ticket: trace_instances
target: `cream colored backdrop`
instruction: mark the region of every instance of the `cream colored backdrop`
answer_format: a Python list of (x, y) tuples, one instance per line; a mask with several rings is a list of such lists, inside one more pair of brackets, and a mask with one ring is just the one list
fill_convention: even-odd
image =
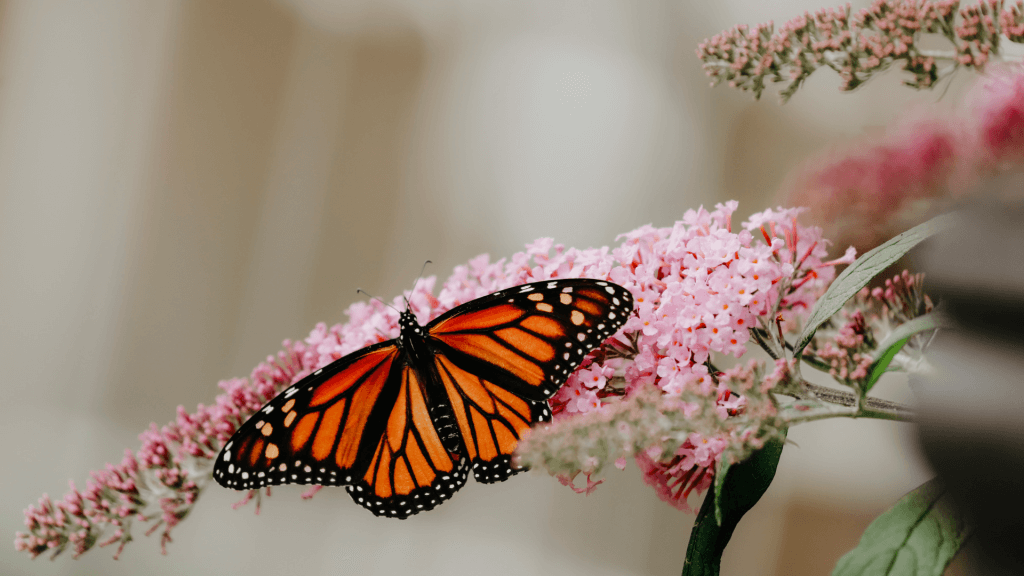
[[(317, 321), (339, 322), (358, 286), (387, 298), (410, 286), (425, 259), (439, 277), (481, 251), (506, 257), (540, 235), (580, 247), (613, 243), (617, 234), (649, 222), (667, 226), (688, 208), (738, 198), (743, 216), (768, 206), (787, 171), (820, 146), (892, 117), (892, 104), (918, 97), (886, 78), (853, 95), (838, 94), (836, 77), (823, 73), (786, 108), (720, 87), (711, 91), (692, 52), (698, 41), (736, 23), (786, 18), (819, 6), (815, 1), (487, 2), (197, 0), (97, 1), (8, 0), (0, 4), (0, 435), (0, 533), (11, 543), (24, 507), (44, 492), (62, 496), (68, 477), (83, 486), (87, 471), (117, 460), (149, 423), (170, 421), (176, 406), (212, 402), (218, 380), (243, 375), (287, 338), (302, 338)], [(51, 563), (0, 547), (3, 574), (679, 574), (692, 518), (660, 503), (631, 467), (585, 498), (538, 472), (493, 487), (471, 483), (442, 508), (404, 522), (375, 518), (335, 489), (301, 502), (298, 488), (276, 488), (259, 516), (229, 507), (240, 496), (212, 485), (177, 531), (166, 558), (139, 525), (120, 562), (105, 549)], [(741, 529), (726, 561), (726, 574), (796, 574), (807, 513), (827, 524), (852, 517), (857, 526), (927, 475), (915, 454), (907, 426), (840, 422), (811, 425), (794, 431), (775, 487)], [(827, 566), (851, 543), (849, 535), (823, 554)], [(895, 381), (885, 392), (904, 400), (908, 393)]]

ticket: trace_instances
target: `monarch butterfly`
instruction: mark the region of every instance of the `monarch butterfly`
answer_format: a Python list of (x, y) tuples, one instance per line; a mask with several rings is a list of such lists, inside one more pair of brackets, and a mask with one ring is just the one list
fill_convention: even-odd
[(465, 484), (469, 471), (483, 484), (503, 481), (520, 470), (510, 460), (520, 437), (533, 423), (551, 420), (547, 400), (561, 387), (589, 351), (619, 330), (633, 310), (633, 298), (626, 289), (610, 282), (588, 279), (564, 279), (532, 283), (503, 290), (455, 307), (422, 327), (408, 309), (399, 315), (400, 337), (375, 344), (343, 357), (291, 385), (249, 418), (223, 447), (215, 463), (213, 476), (221, 486), (241, 490), (288, 483), (344, 486), (356, 502), (379, 516), (405, 518), (443, 503)]

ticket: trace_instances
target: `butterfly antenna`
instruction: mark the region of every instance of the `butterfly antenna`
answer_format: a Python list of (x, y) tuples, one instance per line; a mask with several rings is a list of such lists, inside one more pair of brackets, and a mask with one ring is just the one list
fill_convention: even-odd
[[(417, 287), (420, 280), (422, 279), (423, 273), (427, 265), (433, 262), (429, 260), (426, 260), (421, 268), (419, 275), (416, 280), (413, 288), (412, 293), (414, 293)], [(411, 306), (409, 301), (403, 294), (403, 298), (404, 298), (407, 306), (407, 310), (411, 310)]]
[(366, 296), (372, 300), (376, 300), (385, 306), (390, 308), (395, 311), (400, 313), (399, 311), (379, 298), (371, 295), (360, 288), (356, 289), (357, 294), (361, 294)]
[(432, 263), (432, 261), (428, 260), (426, 260), (421, 268), (421, 270), (417, 279), (415, 283), (414, 284), (413, 292), (415, 292), (416, 286), (417, 288), (419, 282), (422, 278), (424, 272), (427, 265)]

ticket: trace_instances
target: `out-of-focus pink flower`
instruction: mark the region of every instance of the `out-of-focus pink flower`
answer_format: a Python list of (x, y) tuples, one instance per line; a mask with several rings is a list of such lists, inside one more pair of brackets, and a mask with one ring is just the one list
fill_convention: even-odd
[(586, 485), (582, 487), (575, 486), (575, 481), (580, 472), (577, 472), (571, 476), (564, 474), (559, 474), (555, 476), (561, 484), (568, 487), (578, 494), (590, 495), (604, 480), (593, 481), (590, 473), (583, 473)]
[(974, 123), (976, 149), (981, 155), (980, 161), (992, 167), (1008, 164), (1020, 165), (1024, 160), (1024, 69), (1020, 65), (996, 67), (982, 78), (973, 88), (967, 99), (969, 114)]
[(972, 193), (985, 178), (1003, 171), (1018, 170), (1024, 165), (1024, 66), (1016, 64), (989, 67), (970, 90), (964, 103), (958, 106), (939, 104), (912, 111), (881, 133), (863, 136), (829, 152), (809, 159), (791, 175), (784, 191), (786, 204), (808, 206), (811, 220), (827, 227), (827, 234), (841, 244), (852, 244), (862, 251), (870, 249), (899, 232), (919, 223), (951, 202)]
[(943, 117), (936, 112), (905, 119), (880, 135), (865, 136), (828, 153), (810, 159), (789, 180), (786, 201), (808, 207), (813, 220), (829, 226), (839, 242), (856, 246), (859, 251), (865, 251), (917, 222), (928, 211), (920, 211), (920, 204), (948, 198), (954, 189), (962, 189), (973, 153), (967, 127), (958, 117), (947, 114)]
[(645, 483), (652, 487), (660, 499), (685, 512), (694, 512), (688, 502), (689, 494), (695, 490), (699, 492), (704, 491), (710, 486), (712, 476), (708, 472), (707, 468), (690, 467), (684, 469), (680, 467), (678, 463), (674, 464), (675, 458), (667, 463), (660, 462), (641, 452), (635, 458)]

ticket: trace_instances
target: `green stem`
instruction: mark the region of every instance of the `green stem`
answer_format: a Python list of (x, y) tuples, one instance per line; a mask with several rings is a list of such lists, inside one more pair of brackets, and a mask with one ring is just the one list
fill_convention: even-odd
[(864, 407), (856, 417), (888, 420), (906, 422), (914, 422), (916, 421), (913, 414), (905, 411), (895, 412), (883, 410), (874, 410), (868, 407)]
[[(856, 417), (879, 418), (906, 421), (913, 421), (914, 413), (909, 407), (893, 402), (869, 396), (865, 398), (863, 406)], [(807, 382), (803, 382), (804, 387), (813, 393), (816, 398), (829, 403), (843, 406), (852, 407), (857, 406), (857, 396), (852, 393), (827, 387), (815, 385)]]
[(909, 408), (896, 403), (871, 397), (865, 398), (863, 404), (858, 407), (857, 398), (854, 394), (804, 382), (804, 388), (813, 393), (813, 399), (825, 403), (806, 410), (787, 409), (782, 416), (790, 425), (837, 417), (882, 419), (887, 420), (909, 422), (914, 421), (914, 414)]
[(781, 415), (789, 426), (804, 423), (831, 418), (842, 417), (856, 417), (856, 411), (851, 409), (838, 408), (830, 406), (824, 406), (820, 407), (801, 411), (793, 410), (784, 411)]

